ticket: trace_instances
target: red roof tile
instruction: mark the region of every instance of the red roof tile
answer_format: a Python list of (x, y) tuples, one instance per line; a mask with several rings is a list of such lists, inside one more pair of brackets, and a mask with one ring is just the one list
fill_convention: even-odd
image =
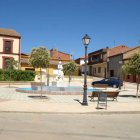
[(110, 57), (116, 55), (121, 54), (129, 50), (130, 49), (132, 49), (124, 45), (119, 45), (121, 46), (118, 46), (108, 49), (108, 57)]
[(51, 49), (50, 51), (51, 59), (54, 59), (59, 60), (57, 59), (64, 60), (71, 60), (71, 55), (63, 52), (58, 51), (55, 49)]

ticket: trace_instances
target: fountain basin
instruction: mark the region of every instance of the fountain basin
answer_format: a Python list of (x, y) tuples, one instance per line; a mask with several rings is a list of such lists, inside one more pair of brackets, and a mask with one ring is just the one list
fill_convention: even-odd
[[(63, 87), (47, 86), (43, 86), (42, 89), (42, 94), (46, 94), (57, 95), (82, 95), (83, 93), (83, 87), (71, 86), (67, 87)], [(24, 93), (39, 94), (41, 93), (41, 87), (36, 87), (38, 88), (17, 88), (16, 91), (19, 92)], [(87, 92), (92, 92), (93, 88), (89, 88), (88, 87)], [(95, 89), (93, 90), (97, 90), (99, 89)]]

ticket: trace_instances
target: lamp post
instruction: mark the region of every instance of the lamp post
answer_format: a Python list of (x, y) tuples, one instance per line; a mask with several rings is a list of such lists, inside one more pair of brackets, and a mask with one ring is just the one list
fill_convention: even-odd
[(87, 98), (87, 45), (88, 47), (90, 40), (90, 38), (87, 34), (82, 38), (83, 42), (83, 43), (85, 47), (85, 64), (84, 77), (84, 84), (83, 91), (84, 89), (83, 96), (83, 100), (82, 105), (88, 105)]

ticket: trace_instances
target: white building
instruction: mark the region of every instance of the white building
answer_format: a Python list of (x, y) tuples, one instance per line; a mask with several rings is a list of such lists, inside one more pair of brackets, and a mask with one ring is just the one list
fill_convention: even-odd
[(21, 46), (20, 45), (21, 37), (19, 33), (14, 30), (10, 29), (8, 29), (0, 28), (0, 69), (6, 69), (7, 67), (7, 60), (13, 57), (19, 64), (20, 62), (20, 50)]
[[(79, 75), (84, 74), (85, 70), (85, 57), (83, 57), (85, 56), (81, 57), (75, 60), (76, 63), (79, 64)], [(89, 71), (89, 67), (87, 65), (87, 74)], [(88, 55), (87, 57), (87, 64), (88, 62)]]

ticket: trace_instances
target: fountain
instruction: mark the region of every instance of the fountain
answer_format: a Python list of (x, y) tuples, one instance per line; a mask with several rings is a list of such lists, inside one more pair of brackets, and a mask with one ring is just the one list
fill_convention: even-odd
[[(59, 86), (60, 87), (56, 86), (48, 86), (44, 85), (46, 86), (42, 86), (42, 94), (46, 94), (50, 95), (48, 94), (57, 95), (76, 95), (83, 94), (83, 87), (77, 86), (69, 86), (65, 87)], [(39, 86), (33, 86), (35, 87), (23, 88), (17, 88), (16, 91), (18, 92), (27, 93), (40, 94), (41, 92), (41, 87)]]
[[(52, 86), (46, 86), (46, 85), (42, 87), (42, 94), (53, 95), (82, 95), (83, 93), (83, 87), (79, 86), (70, 86), (64, 87), (60, 86), (62, 87)], [(23, 88), (17, 88), (16, 91), (18, 92), (25, 93), (40, 94), (41, 92), (41, 87), (39, 86), (33, 86), (35, 87)], [(94, 88), (94, 91), (98, 90), (98, 89), (91, 87), (90, 86), (87, 90), (90, 94), (93, 90)]]
[[(62, 94), (60, 95), (76, 94), (83, 94), (83, 87), (79, 86), (68, 86), (68, 84), (65, 80), (64, 82), (64, 76), (62, 63), (60, 60), (58, 64), (58, 69), (55, 77), (52, 82), (52, 86), (50, 86), (42, 85), (42, 93), (45, 94), (54, 94), (52, 95), (58, 94), (56, 95), (60, 94), (58, 95)], [(31, 88), (20, 88), (16, 89), (17, 92), (32, 93), (40, 93), (41, 91), (41, 84), (38, 82), (31, 82), (33, 83), (37, 83), (35, 84), (31, 84)]]
[[(41, 83), (45, 85), (42, 85), (42, 94), (46, 94), (61, 95), (77, 95), (81, 94), (82, 96), (83, 92), (83, 87), (81, 86), (71, 86), (67, 83), (69, 82), (64, 81), (64, 77), (63, 70), (62, 62), (60, 61), (59, 60), (58, 67), (58, 72), (52, 82), (52, 86), (46, 86), (45, 83)], [(31, 88), (20, 88), (16, 89), (17, 92), (30, 93), (35, 93), (39, 94), (41, 91), (41, 84), (39, 83), (37, 84), (35, 84), (31, 85)], [(90, 88), (87, 90), (91, 92), (91, 88)]]

